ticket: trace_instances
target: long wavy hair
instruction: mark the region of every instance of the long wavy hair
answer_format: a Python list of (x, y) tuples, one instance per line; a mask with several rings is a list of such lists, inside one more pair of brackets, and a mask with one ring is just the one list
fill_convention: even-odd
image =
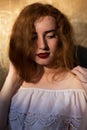
[(51, 16), (55, 18), (57, 26), (57, 34), (59, 39), (58, 42), (58, 46), (57, 50), (55, 54), (55, 58), (53, 63), (52, 68), (57, 68), (61, 67), (65, 69), (70, 70), (75, 66), (77, 61), (76, 60), (74, 43), (73, 34), (73, 30), (67, 17), (60, 11), (56, 8), (49, 4), (35, 3), (27, 6), (21, 11), (14, 24), (11, 36), (9, 46), (9, 57), (11, 61), (14, 65), (22, 79), (26, 81), (33, 81), (33, 79), (39, 75), (41, 71), (40, 70), (41, 66), (34, 62), (32, 58), (32, 52), (34, 48), (33, 43), (32, 37), (35, 30), (34, 24), (36, 20), (42, 17), (49, 16)]

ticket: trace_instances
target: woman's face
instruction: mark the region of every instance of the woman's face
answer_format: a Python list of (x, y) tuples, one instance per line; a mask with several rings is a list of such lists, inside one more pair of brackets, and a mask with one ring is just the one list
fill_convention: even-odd
[(55, 55), (55, 52), (58, 46), (57, 43), (58, 45), (58, 40), (57, 31), (56, 22), (55, 18), (54, 18), (51, 16), (47, 16), (43, 17), (39, 18), (41, 19), (36, 20), (34, 24), (35, 28), (35, 32), (33, 34), (33, 39), (32, 37), (34, 45), (35, 48), (33, 54), (33, 58), (36, 63), (42, 65), (46, 65), (44, 66), (50, 65), (51, 61), (52, 62)]

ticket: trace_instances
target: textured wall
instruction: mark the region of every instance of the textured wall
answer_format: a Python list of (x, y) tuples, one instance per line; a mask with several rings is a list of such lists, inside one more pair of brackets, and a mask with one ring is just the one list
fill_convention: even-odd
[[(13, 23), (16, 17), (19, 13), (22, 8), (26, 5), (32, 3), (37, 2), (37, 0), (2, 0), (2, 1), (0, 0), (0, 86), (2, 86), (2, 85), (7, 73), (8, 67), (9, 62), (7, 54), (8, 50), (8, 46), (9, 38), (12, 26)], [(75, 31), (75, 35), (77, 40), (76, 44), (80, 44), (84, 46), (87, 46), (87, 0), (72, 0), (74, 1), (68, 0), (38, 0), (38, 2), (48, 3), (52, 4), (56, 7), (58, 8), (68, 16), (73, 26)]]

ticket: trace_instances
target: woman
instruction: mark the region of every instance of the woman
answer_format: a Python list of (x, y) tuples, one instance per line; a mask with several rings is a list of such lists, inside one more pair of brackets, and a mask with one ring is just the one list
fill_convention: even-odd
[(73, 33), (72, 28), (66, 16), (57, 9), (51, 5), (38, 3), (33, 4), (29, 5), (22, 10), (17, 19), (13, 27), (10, 42), (9, 48), (10, 68), (9, 72), (3, 87), (0, 94), (0, 114), (1, 112), (0, 118), (1, 120), (3, 117), (4, 123), (3, 123), (2, 119), (1, 126), (3, 129), (7, 127), (12, 130), (72, 130), (76, 130), (80, 127), (81, 122), (85, 115), (85, 111), (87, 108), (87, 104), (86, 99), (87, 101), (86, 93), (83, 86), (85, 85), (80, 80), (83, 78), (78, 74), (77, 70), (79, 70), (78, 67), (74, 68), (77, 64), (76, 57), (73, 40)]

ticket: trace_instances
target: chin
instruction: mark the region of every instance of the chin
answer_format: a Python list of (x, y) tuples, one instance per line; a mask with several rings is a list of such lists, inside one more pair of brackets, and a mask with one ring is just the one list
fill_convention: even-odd
[(38, 64), (43, 66), (47, 66), (51, 64), (51, 61), (46, 61), (44, 62), (35, 62)]
[(46, 66), (51, 64), (53, 60), (53, 58), (43, 59), (39, 59), (39, 58), (35, 60), (36, 63), (40, 65)]
[(45, 66), (49, 65), (49, 63), (36, 63), (40, 65)]

